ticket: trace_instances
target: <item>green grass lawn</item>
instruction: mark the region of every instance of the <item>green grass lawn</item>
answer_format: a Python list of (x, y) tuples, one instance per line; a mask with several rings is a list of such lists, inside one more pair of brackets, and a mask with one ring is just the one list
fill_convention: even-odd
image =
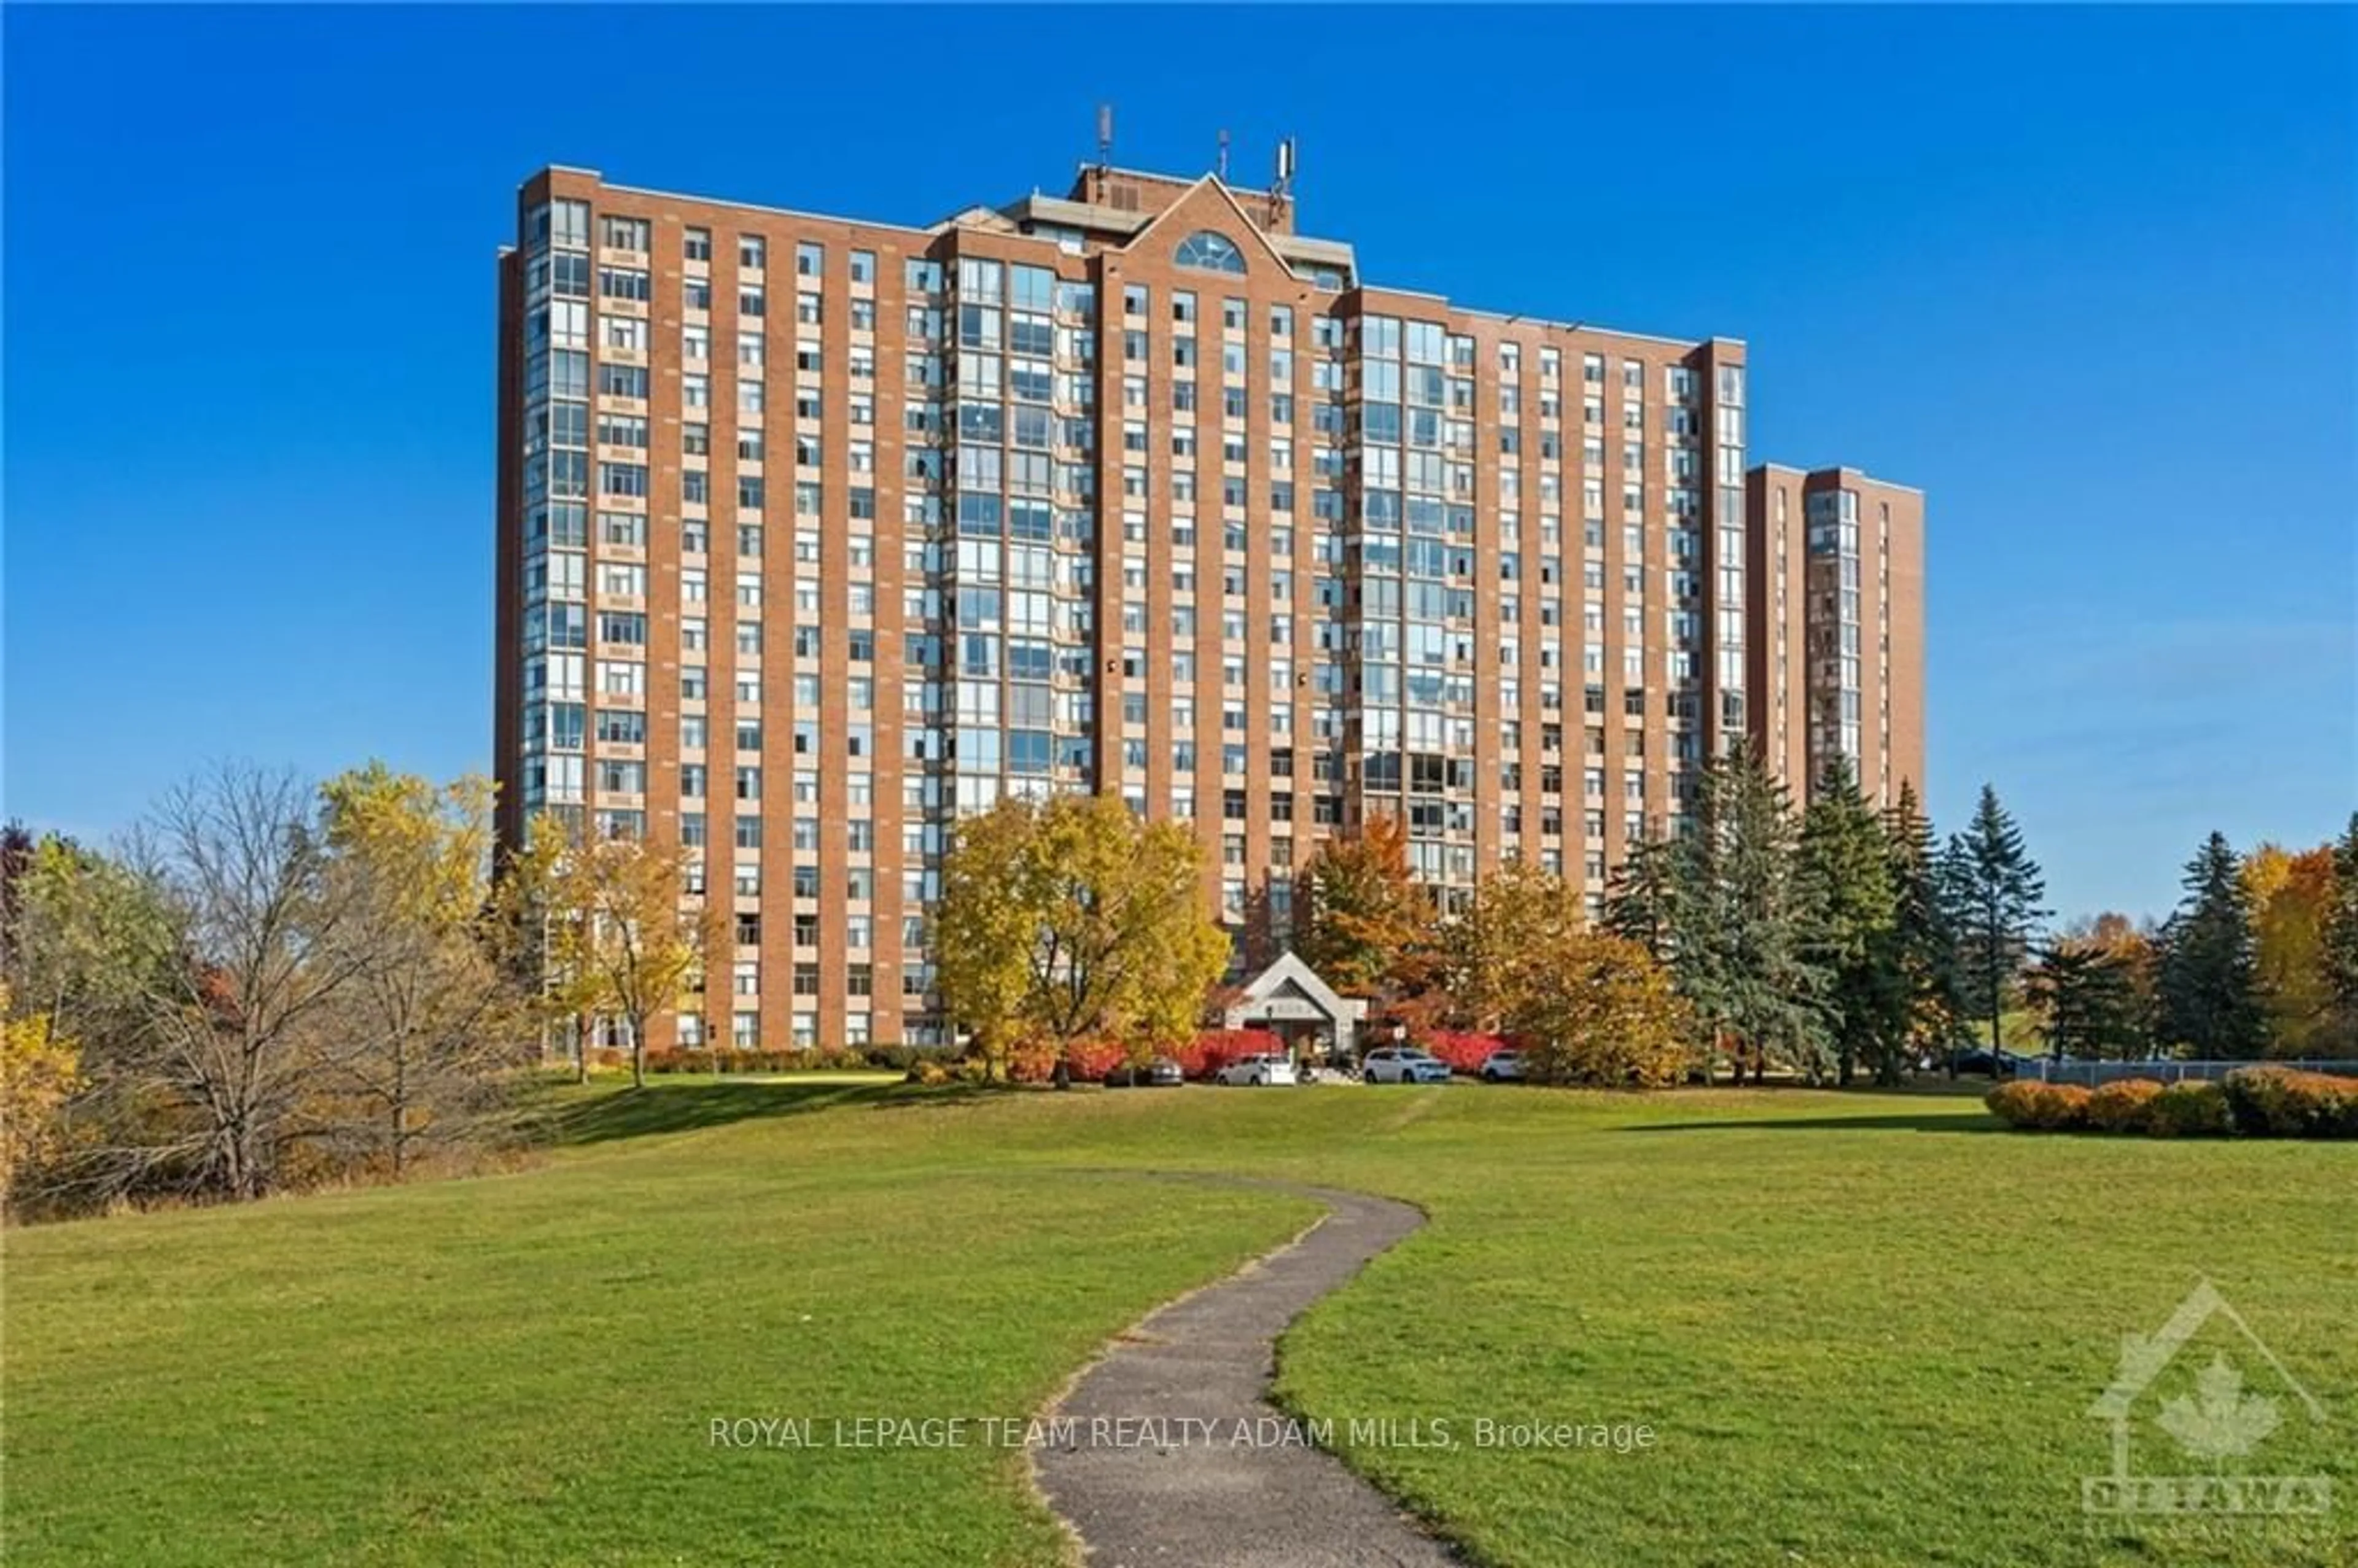
[[(1640, 1453), (1357, 1446), (1348, 1459), (1493, 1563), (2321, 1563), (2358, 1562), (2358, 1148), (2029, 1137), (1996, 1131), (1971, 1098), (1714, 1091), (1639, 1098), (1474, 1087), (989, 1094), (805, 1079), (568, 1092), (568, 1148), (514, 1175), (16, 1231), (6, 1238), (5, 1558), (10, 1563), (1054, 1563), (1062, 1540), (1006, 1449), (716, 1450), (708, 1423), (730, 1416), (1016, 1415), (1033, 1409), (1122, 1325), (1297, 1231), (1314, 1210), (1283, 1195), (1152, 1180), (1148, 1170), (1220, 1171), (1321, 1180), (1412, 1199), (1433, 1223), (1302, 1322), (1283, 1344), (1281, 1397), (1312, 1416), (1448, 1423), (1464, 1444), (1476, 1419), (1647, 1422), (1659, 1443)], [(2308, 1535), (2114, 1540), (2083, 1528), (2079, 1480), (2107, 1466), (2106, 1430), (2084, 1411), (2113, 1373), (2122, 1335), (2150, 1332), (2207, 1275), (2334, 1417), (2320, 1429), (2287, 1396), (2262, 1471), (2332, 1476), (2340, 1511)], [(2181, 1394), (2214, 1348), (2235, 1354), (2259, 1393), (2285, 1392), (2214, 1324), (2155, 1390)], [(2136, 1454), (2147, 1471), (2196, 1469), (2147, 1421)]]

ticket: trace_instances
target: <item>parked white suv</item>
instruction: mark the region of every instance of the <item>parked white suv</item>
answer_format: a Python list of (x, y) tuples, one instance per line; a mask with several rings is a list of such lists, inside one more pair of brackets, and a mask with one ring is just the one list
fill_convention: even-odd
[(1369, 1052), (1363, 1065), (1363, 1080), (1368, 1083), (1446, 1083), (1450, 1079), (1451, 1070), (1446, 1064), (1420, 1048), (1402, 1046), (1387, 1046)]
[(1243, 1086), (1293, 1085), (1296, 1083), (1295, 1069), (1290, 1057), (1282, 1054), (1262, 1054), (1241, 1057), (1220, 1067), (1215, 1075), (1215, 1082), (1220, 1085)]

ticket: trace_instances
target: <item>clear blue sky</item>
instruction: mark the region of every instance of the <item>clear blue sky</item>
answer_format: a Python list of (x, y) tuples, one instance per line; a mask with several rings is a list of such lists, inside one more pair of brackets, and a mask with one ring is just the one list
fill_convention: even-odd
[(328, 772), (371, 756), (444, 776), (490, 764), (494, 247), (511, 233), (514, 186), (546, 161), (595, 167), (618, 181), (914, 223), (1068, 181), (1103, 98), (1119, 103), (1119, 160), (1186, 174), (1207, 168), (1225, 124), (1240, 183), (1259, 180), (1279, 134), (1299, 136), (1303, 227), (1353, 242), (1370, 277), (1500, 308), (1750, 343), (1756, 460), (1854, 464), (1930, 492), (1931, 805), (1945, 830), (1989, 778), (2017, 812), (2061, 911), (2164, 909), (2201, 834), (2318, 841), (2358, 803), (2353, 623), (2358, 399), (2353, 399), (2353, 18), (2348, 10), (1384, 9), (1367, 31), (1341, 10), (883, 11), (11, 7), (5, 12), (5, 810), (38, 824), (103, 837), (193, 764), (228, 753)]

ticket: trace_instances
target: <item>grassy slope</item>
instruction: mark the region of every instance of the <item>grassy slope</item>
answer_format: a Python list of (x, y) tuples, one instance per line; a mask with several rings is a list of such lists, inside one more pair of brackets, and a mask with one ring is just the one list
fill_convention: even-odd
[[(162, 1564), (247, 1563), (905, 1563), (1053, 1562), (1061, 1532), (1025, 1496), (1019, 1465), (1002, 1451), (716, 1451), (707, 1423), (718, 1416), (1025, 1412), (1100, 1343), (1156, 1301), (1214, 1276), (1301, 1228), (1315, 1208), (1258, 1195), (1204, 1192), (1184, 1204), (1141, 1206), (1128, 1187), (1028, 1172), (979, 1173), (988, 1152), (957, 1133), (966, 1113), (923, 1105), (843, 1116), (788, 1115), (654, 1141), (618, 1141), (641, 1118), (592, 1117), (594, 1145), (529, 1174), (25, 1231), (7, 1238), (7, 1562)], [(653, 1091), (665, 1126), (828, 1096), (810, 1084)]]
[[(578, 1149), (521, 1176), (24, 1233), (9, 1238), (10, 1562), (1040, 1563), (1057, 1544), (1003, 1453), (714, 1453), (703, 1423), (719, 1413), (983, 1413), (1027, 1409), (1121, 1322), (1298, 1227), (1303, 1210), (1282, 1199), (1103, 1175), (1115, 1167), (1237, 1170), (1357, 1184), (1424, 1204), (1433, 1224), (1307, 1318), (1284, 1346), (1282, 1393), (1305, 1411), (1341, 1418), (1619, 1420), (1651, 1423), (1662, 1446), (1644, 1454), (1359, 1449), (1351, 1460), (1500, 1563), (2343, 1562), (2358, 1514), (2358, 1464), (2344, 1433), (2358, 1389), (2356, 1149), (2023, 1138), (1990, 1131), (1969, 1099), (1715, 1093), (1643, 1100), (1469, 1088), (1043, 1095), (975, 1101), (795, 1085), (665, 1088), (587, 1108)], [(2277, 1471), (2327, 1470), (2342, 1494), (2339, 1540), (2129, 1550), (2082, 1534), (2077, 1485), (2108, 1452), (2084, 1406), (2110, 1376), (2121, 1333), (2153, 1329), (2199, 1274), (2209, 1274), (2344, 1424), (2320, 1433), (2296, 1415), (2265, 1450)]]

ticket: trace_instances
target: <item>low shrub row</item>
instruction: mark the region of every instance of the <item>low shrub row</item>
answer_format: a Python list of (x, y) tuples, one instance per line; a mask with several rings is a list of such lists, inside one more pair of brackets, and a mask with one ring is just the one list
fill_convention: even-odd
[[(749, 1049), (733, 1047), (710, 1050), (653, 1046), (645, 1053), (644, 1066), (649, 1074), (730, 1074), (752, 1075), (810, 1071), (878, 1070), (906, 1071), (927, 1054), (914, 1048), (897, 1045), (881, 1045), (863, 1048), (827, 1046), (801, 1049)], [(616, 1052), (616, 1065), (627, 1065), (627, 1056)], [(607, 1065), (600, 1052), (597, 1065)]]
[(1987, 1107), (2011, 1126), (2028, 1130), (2050, 1130), (2085, 1125), (2090, 1091), (2083, 1087), (2017, 1080), (1997, 1086), (1985, 1098)]
[(2088, 1095), (2085, 1106), (2086, 1120), (2093, 1130), (2110, 1132), (2131, 1133), (2146, 1130), (2151, 1103), (2164, 1092), (2165, 1086), (2154, 1079), (2134, 1078), (2107, 1083)]
[[(1246, 1055), (1285, 1052), (1284, 1041), (1272, 1032), (1257, 1029), (1204, 1031), (1184, 1044), (1152, 1051), (1148, 1054), (1175, 1061), (1188, 1079), (1206, 1079), (1227, 1064)], [(1073, 1082), (1099, 1083), (1131, 1057), (1131, 1046), (1118, 1040), (1087, 1040), (1071, 1043), (1061, 1054)], [(926, 1085), (988, 1081), (990, 1076), (980, 1059), (920, 1054), (906, 1068), (909, 1081)], [(1052, 1082), (1060, 1054), (1049, 1042), (1018, 1045), (1010, 1053), (1005, 1069), (1007, 1080), (1020, 1085)]]
[(2026, 1130), (2086, 1130), (2169, 1137), (2240, 1135), (2256, 1137), (2358, 1138), (2358, 1079), (2268, 1067), (2239, 1068), (2217, 1082), (2191, 1080), (2169, 1084), (2143, 1078), (2119, 1080), (2096, 1087), (2016, 1080), (1995, 1087), (1985, 1099), (1990, 1109), (2011, 1126)]
[(2342, 1138), (2358, 1138), (2358, 1078), (2279, 1068), (2240, 1069), (2228, 1075), (2223, 1084), (2237, 1131), (2255, 1136)]

